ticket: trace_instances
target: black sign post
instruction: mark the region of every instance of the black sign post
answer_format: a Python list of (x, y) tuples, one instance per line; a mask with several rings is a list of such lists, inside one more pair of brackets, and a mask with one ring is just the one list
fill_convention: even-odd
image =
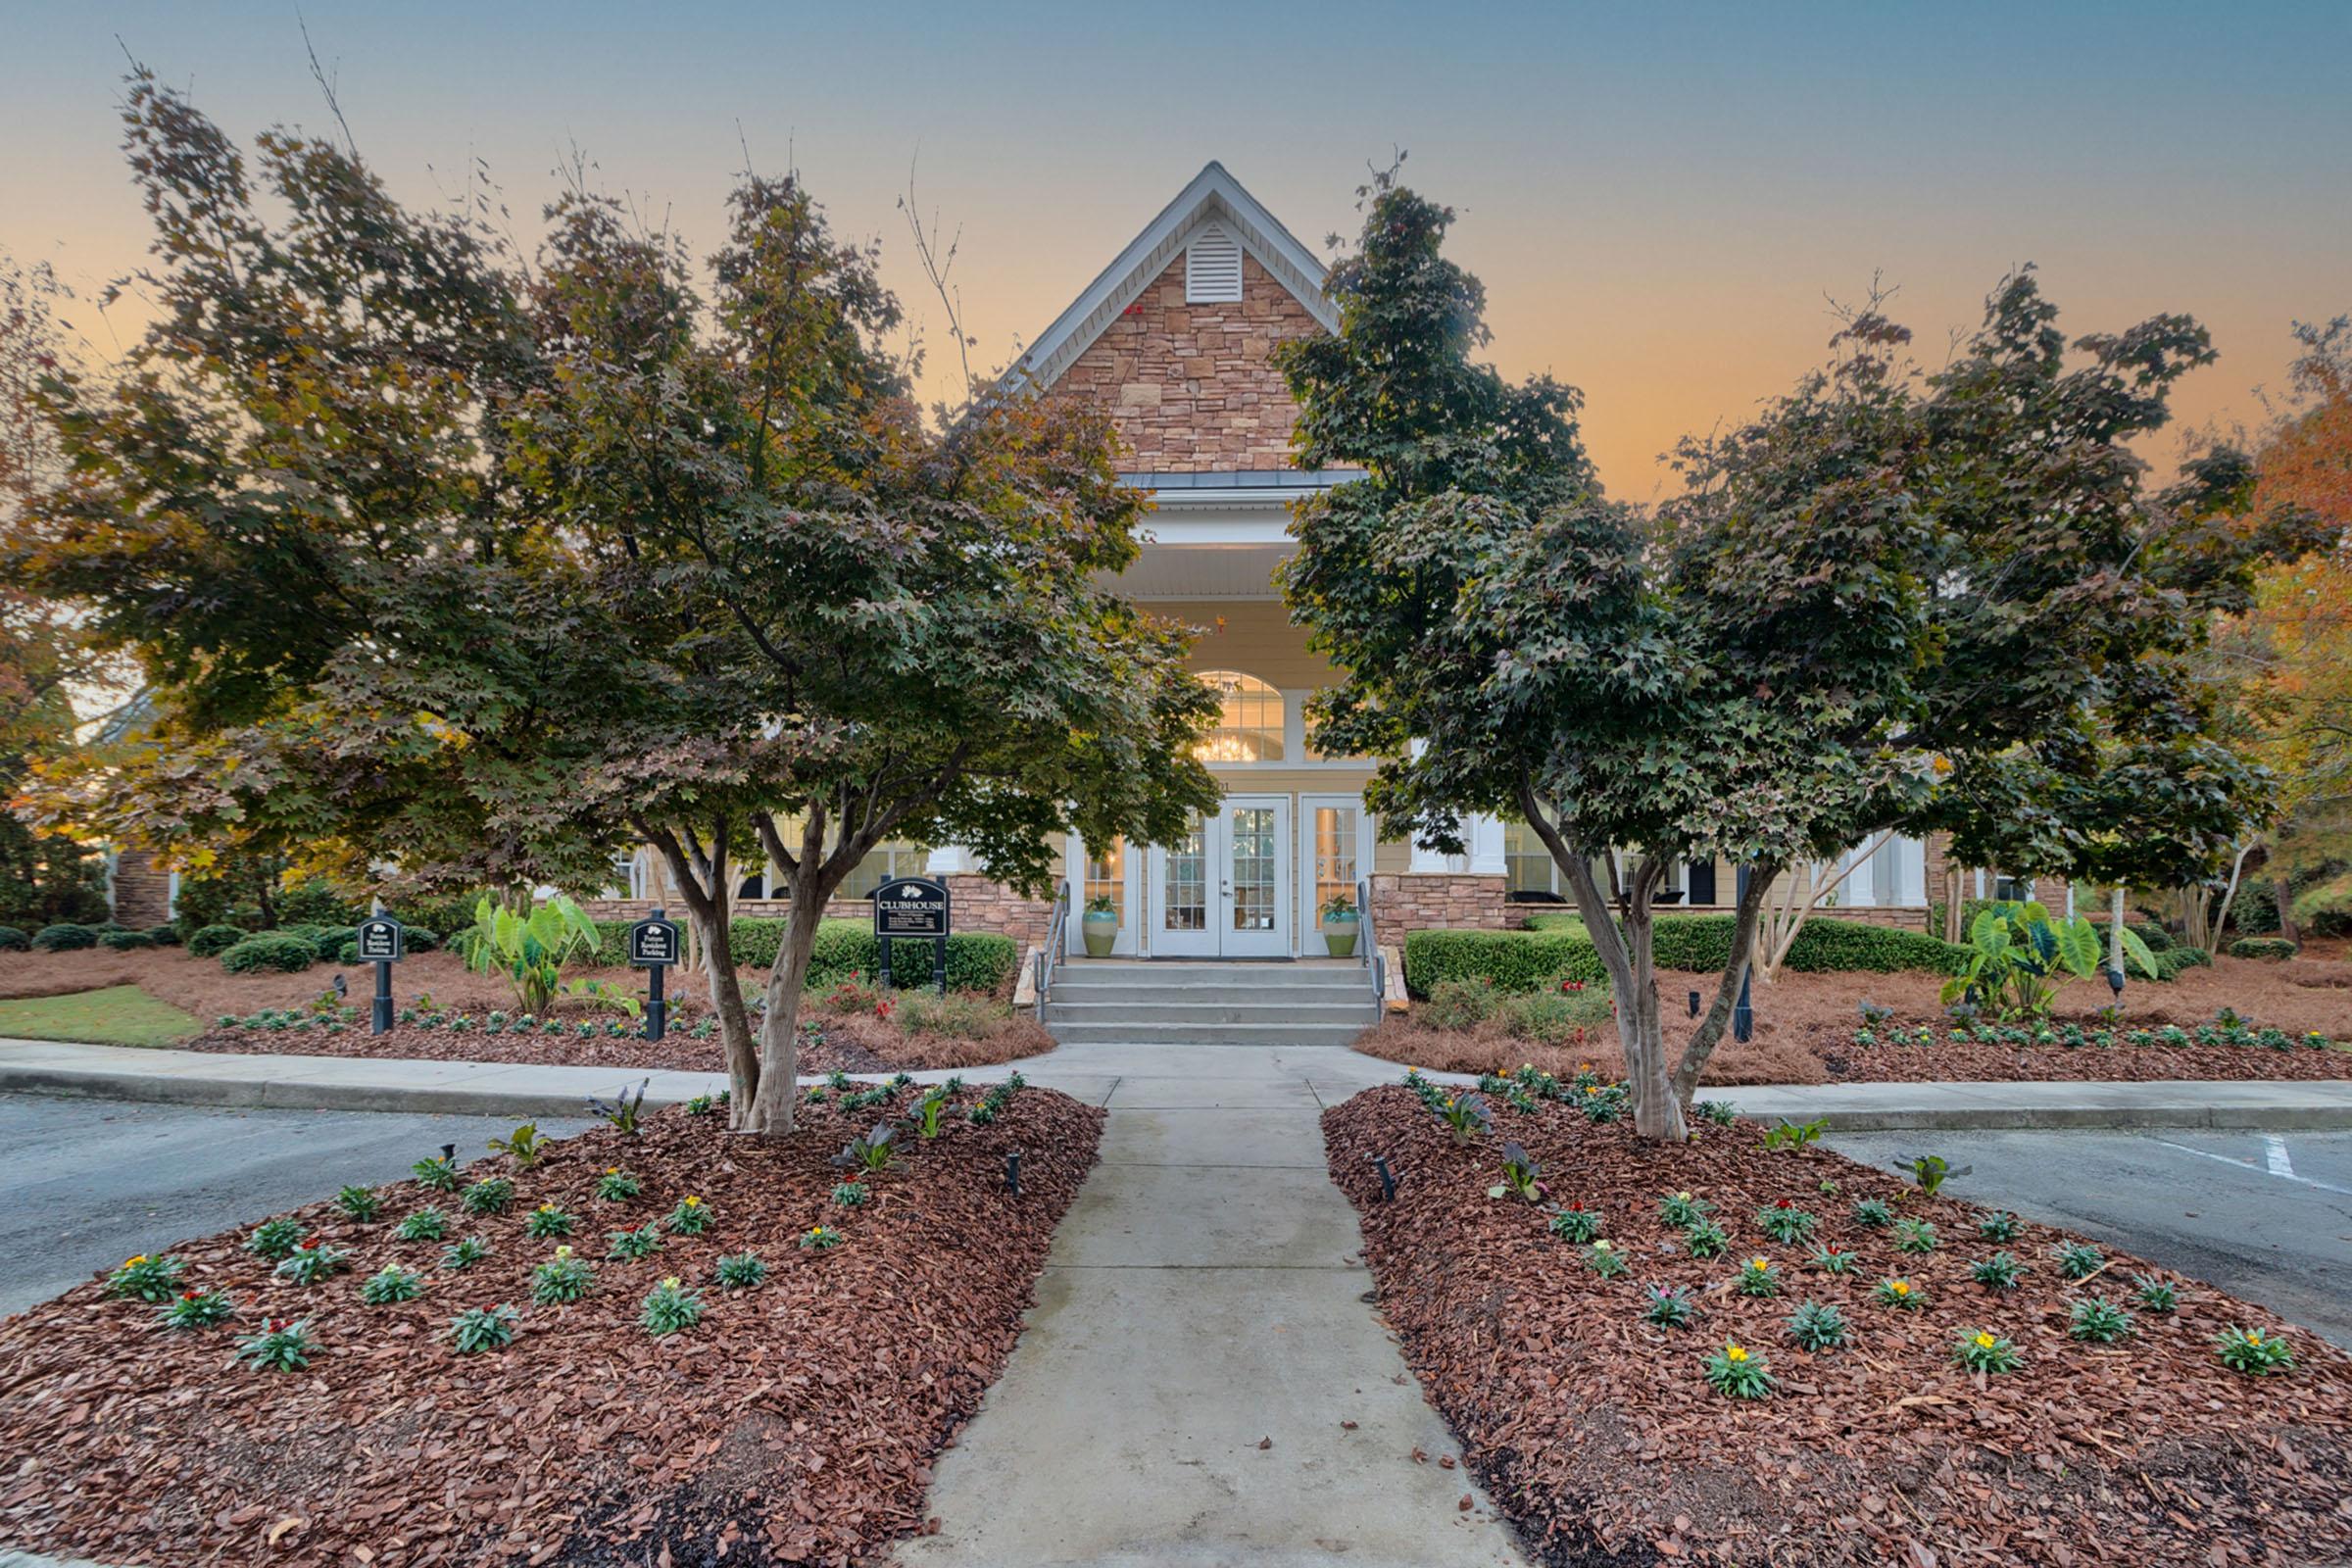
[(932, 979), (939, 996), (947, 994), (946, 963), (947, 941), (952, 929), (950, 891), (944, 882), (925, 878), (899, 878), (884, 882), (873, 895), (874, 931), (882, 946), (885, 977), (894, 987), (898, 983), (890, 954), (893, 940), (930, 940), (933, 950)]
[(649, 917), (630, 925), (627, 936), (627, 956), (629, 964), (648, 969), (649, 998), (644, 1038), (652, 1042), (664, 1039), (666, 1026), (665, 968), (679, 961), (681, 954), (680, 930), (677, 924), (665, 918), (663, 909), (658, 906), (652, 909)]
[(392, 965), (405, 957), (405, 926), (393, 916), (378, 912), (360, 922), (356, 928), (355, 945), (359, 960), (371, 963), (376, 974), (371, 1011), (370, 1034), (379, 1036), (388, 1032), (393, 1025), (394, 1011), (391, 984)]

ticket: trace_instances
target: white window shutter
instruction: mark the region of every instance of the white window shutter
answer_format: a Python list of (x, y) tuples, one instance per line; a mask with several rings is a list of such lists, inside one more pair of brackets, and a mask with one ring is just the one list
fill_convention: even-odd
[(1237, 238), (1222, 223), (1212, 221), (1202, 225), (1193, 236), (1187, 248), (1186, 303), (1230, 303), (1242, 300), (1242, 251)]

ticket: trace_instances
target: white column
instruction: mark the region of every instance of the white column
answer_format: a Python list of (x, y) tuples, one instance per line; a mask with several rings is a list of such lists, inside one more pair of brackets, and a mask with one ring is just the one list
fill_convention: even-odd
[(1473, 814), (1466, 819), (1464, 837), (1468, 849), (1467, 869), (1471, 874), (1502, 876), (1507, 874), (1504, 823), (1493, 815)]

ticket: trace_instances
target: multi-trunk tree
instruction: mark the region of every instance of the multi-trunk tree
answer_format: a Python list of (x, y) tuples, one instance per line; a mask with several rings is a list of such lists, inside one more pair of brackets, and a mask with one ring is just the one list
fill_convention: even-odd
[[(383, 860), (439, 884), (600, 886), (618, 848), (652, 842), (675, 878), (710, 964), (739, 1127), (790, 1130), (799, 999), (818, 919), (853, 868), (886, 838), (966, 845), (998, 879), (1042, 892), (1051, 831), (1164, 839), (1216, 792), (1191, 751), (1214, 702), (1184, 670), (1184, 638), (1102, 586), (1133, 558), (1140, 498), (1116, 483), (1113, 432), (1099, 415), (1021, 400), (983, 403), (944, 427), (924, 421), (882, 341), (898, 318), (866, 249), (838, 243), (798, 179), (744, 178), (731, 200), (726, 243), (699, 270), (672, 236), (634, 227), (615, 205), (578, 192), (556, 205), (536, 264), (526, 269), (473, 222), (405, 212), (347, 149), (275, 131), (259, 139), (259, 178), (210, 121), (142, 74), (125, 113), (132, 166), (157, 221), (159, 322), (103, 393), (60, 377), (46, 394), (71, 466), (10, 552), (15, 567), (140, 659), (159, 694), (155, 744), (128, 766), (57, 784), (55, 812), (122, 824), (169, 850), (224, 842), (299, 850), (355, 873)], [(736, 986), (727, 897), (749, 857), (775, 866), (791, 916), (756, 1025)]]

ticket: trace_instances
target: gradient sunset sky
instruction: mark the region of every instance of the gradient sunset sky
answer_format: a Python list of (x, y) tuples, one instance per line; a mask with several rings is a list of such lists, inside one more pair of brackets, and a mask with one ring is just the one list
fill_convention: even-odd
[[(1858, 299), (1881, 272), (1932, 361), (2011, 265), (2036, 262), (2071, 333), (2115, 329), (2160, 310), (2190, 312), (2211, 326), (2222, 360), (2193, 377), (2180, 407), (2188, 425), (2260, 418), (2254, 388), (2281, 382), (2292, 323), (2352, 311), (2352, 3), (1932, 5), (1164, 5), (343, 4), (315, 0), (301, 8), (364, 155), (405, 200), (445, 200), (485, 160), (527, 238), (568, 144), (585, 151), (602, 185), (670, 218), (707, 253), (743, 148), (766, 171), (797, 163), (845, 234), (882, 237), (888, 277), (932, 328), (896, 204), (915, 164), (921, 204), (962, 234), (956, 272), (981, 364), (1001, 365), (1043, 327), (1206, 160), (1218, 159), (1306, 242), (1353, 226), (1353, 186), (1401, 145), (1412, 183), (1461, 211), (1452, 253), (1488, 284), (1495, 363), (1512, 375), (1544, 368), (1586, 389), (1588, 438), (1611, 491), (1641, 501), (1672, 489), (1656, 458), (1682, 434), (1740, 417), (1818, 359), (1832, 326), (1826, 296)], [(116, 116), (127, 49), (242, 139), (271, 122), (330, 129), (290, 3), (11, 3), (0, 8), (0, 247), (88, 292), (141, 264), (148, 228), (121, 160)], [(144, 318), (129, 301), (104, 321), (86, 305), (70, 314), (101, 354), (135, 335)]]

